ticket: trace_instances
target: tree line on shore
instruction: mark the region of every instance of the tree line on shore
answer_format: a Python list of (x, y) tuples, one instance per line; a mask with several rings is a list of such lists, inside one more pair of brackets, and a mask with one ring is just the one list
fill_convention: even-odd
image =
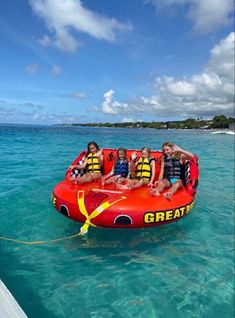
[(156, 121), (148, 122), (143, 121), (133, 122), (109, 123), (108, 122), (104, 123), (93, 123), (73, 124), (69, 125), (75, 126), (79, 125), (79, 126), (102, 127), (125, 128), (143, 128), (166, 129), (215, 129), (219, 128), (221, 129), (225, 129), (230, 127), (230, 125), (235, 125), (235, 118), (231, 117), (227, 118), (227, 117), (223, 115), (213, 117), (215, 118), (208, 120), (203, 120), (201, 117), (196, 119), (190, 118), (181, 121), (177, 121), (155, 122)]

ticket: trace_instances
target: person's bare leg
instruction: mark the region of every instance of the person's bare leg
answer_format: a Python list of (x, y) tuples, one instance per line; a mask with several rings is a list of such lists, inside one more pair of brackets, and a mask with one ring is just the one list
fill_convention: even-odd
[(131, 190), (132, 190), (142, 187), (144, 185), (144, 181), (141, 179), (139, 180), (136, 182), (135, 182), (131, 188)]
[(112, 184), (110, 183), (115, 183), (117, 179), (117, 176), (113, 176), (109, 178), (110, 179), (105, 180), (105, 185)]
[(130, 190), (135, 182), (135, 180), (133, 179), (130, 180), (129, 178), (126, 183), (127, 184), (121, 184), (117, 183), (116, 186), (118, 189), (125, 190)]
[(161, 193), (165, 188), (169, 188), (170, 186), (170, 182), (166, 179), (162, 179), (164, 180), (161, 180), (158, 184), (156, 188), (151, 188), (149, 189), (151, 194), (151, 195), (156, 196), (160, 196)]
[(171, 186), (167, 192), (162, 195), (167, 199), (170, 200), (175, 193), (181, 188), (182, 188), (183, 185), (181, 180), (176, 181), (172, 186)]
[(124, 177), (121, 177), (117, 178), (118, 179), (114, 182), (117, 184), (122, 184), (125, 180), (125, 178)]
[(83, 184), (91, 182), (91, 177), (90, 173), (88, 173), (86, 174), (81, 177), (77, 178), (78, 185), (79, 184)]
[(79, 184), (83, 184), (92, 182), (93, 181), (101, 178), (103, 176), (99, 173), (87, 173), (81, 177), (80, 176), (77, 180)]

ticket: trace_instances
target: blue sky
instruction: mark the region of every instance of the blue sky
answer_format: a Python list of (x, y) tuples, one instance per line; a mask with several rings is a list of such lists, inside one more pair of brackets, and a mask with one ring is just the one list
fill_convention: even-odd
[(232, 0), (137, 0), (133, 1), (117, 0), (82, 1), (78, 0), (9, 0), (0, 2), (0, 123), (35, 123), (43, 124), (107, 122), (179, 120), (191, 117), (211, 118), (219, 113), (234, 117), (234, 6)]

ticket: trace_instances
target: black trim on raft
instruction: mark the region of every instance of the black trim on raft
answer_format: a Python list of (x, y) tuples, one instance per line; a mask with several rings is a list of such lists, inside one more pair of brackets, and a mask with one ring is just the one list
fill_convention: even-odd
[(193, 187), (195, 191), (197, 189), (198, 185), (198, 179), (195, 179), (195, 183)]
[(130, 216), (126, 215), (120, 215), (116, 217), (114, 221), (114, 224), (125, 225), (133, 224), (132, 218)]
[(68, 207), (62, 204), (61, 206), (60, 204), (59, 211), (60, 213), (68, 217), (69, 216), (70, 216), (69, 210)]

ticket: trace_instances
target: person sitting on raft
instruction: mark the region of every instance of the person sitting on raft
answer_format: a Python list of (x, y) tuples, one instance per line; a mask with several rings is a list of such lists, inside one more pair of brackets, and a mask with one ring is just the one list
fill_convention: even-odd
[(122, 183), (128, 175), (129, 173), (129, 165), (127, 157), (127, 153), (125, 148), (119, 148), (117, 151), (117, 157), (115, 162), (110, 173), (109, 173), (101, 178), (101, 182), (102, 186), (112, 183)]
[(164, 189), (167, 188), (170, 189), (162, 195), (167, 199), (171, 199), (174, 194), (182, 187), (185, 179), (185, 164), (187, 160), (193, 157), (193, 154), (180, 148), (174, 144), (170, 142), (166, 142), (162, 145), (163, 155), (161, 161), (161, 166), (158, 181), (155, 182), (154, 187), (150, 188), (150, 193), (154, 196), (159, 196)]
[[(70, 180), (80, 184), (88, 183), (101, 178), (102, 176), (102, 171), (101, 171), (103, 164), (103, 156), (102, 151), (97, 144), (98, 143), (92, 141), (92, 142), (88, 143), (87, 148), (87, 154), (85, 159), (83, 163), (79, 165), (71, 166), (69, 167), (73, 169), (71, 173)], [(86, 169), (86, 173), (82, 176), (76, 175), (75, 171), (77, 170), (82, 171), (80, 170)]]
[(136, 170), (136, 177), (133, 179), (126, 179), (125, 184), (117, 184), (117, 188), (124, 190), (133, 190), (141, 187), (145, 185), (152, 186), (153, 184), (154, 179), (155, 175), (156, 165), (155, 159), (151, 157), (151, 152), (150, 148), (145, 147), (141, 149), (141, 153), (142, 153), (141, 157), (136, 162), (137, 154), (138, 153), (134, 153), (131, 155), (132, 167), (131, 167), (133, 170), (133, 166)]

